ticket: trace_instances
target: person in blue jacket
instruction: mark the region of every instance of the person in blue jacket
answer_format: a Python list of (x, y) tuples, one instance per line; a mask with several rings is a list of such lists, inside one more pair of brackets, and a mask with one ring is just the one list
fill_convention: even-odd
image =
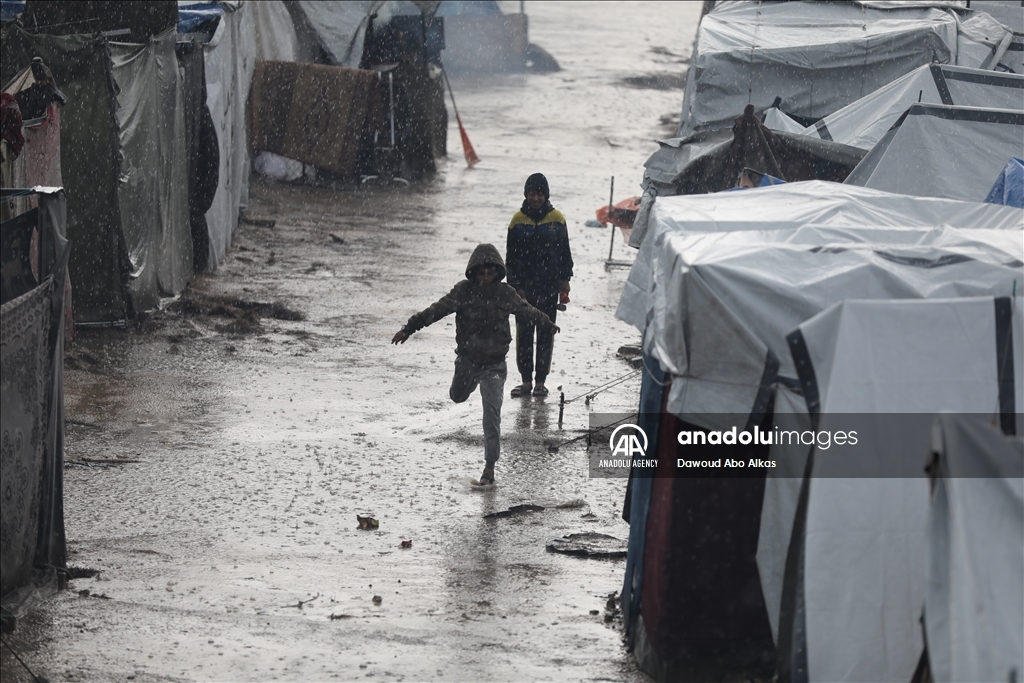
[[(507, 281), (529, 303), (544, 313), (554, 323), (560, 295), (569, 293), (573, 267), (566, 223), (563, 214), (552, 206), (547, 178), (541, 173), (533, 173), (526, 181), (524, 189), (525, 198), (521, 208), (512, 218), (508, 227), (506, 255)], [(516, 361), (523, 382), (511, 390), (511, 397), (532, 396), (545, 396), (549, 393), (544, 383), (550, 370), (554, 339), (551, 330), (538, 328), (530, 319), (516, 315)], [(536, 357), (534, 353), (534, 339), (536, 335)]]

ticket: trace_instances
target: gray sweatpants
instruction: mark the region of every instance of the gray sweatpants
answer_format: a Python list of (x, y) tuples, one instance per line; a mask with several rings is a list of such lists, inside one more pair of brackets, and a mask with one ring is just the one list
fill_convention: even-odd
[(500, 451), (500, 414), (503, 398), (507, 369), (505, 361), (484, 365), (479, 365), (462, 356), (457, 356), (455, 363), (455, 370), (449, 394), (451, 399), (458, 404), (466, 401), (479, 384), (483, 407), (483, 429), (485, 440), (485, 462), (492, 467), (498, 459)]

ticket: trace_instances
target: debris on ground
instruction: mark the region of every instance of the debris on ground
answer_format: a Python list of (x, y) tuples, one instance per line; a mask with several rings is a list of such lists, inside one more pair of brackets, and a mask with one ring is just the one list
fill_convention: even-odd
[(411, 539), (409, 540), (402, 540), (400, 543), (400, 547), (404, 549), (407, 549), (412, 547), (412, 541)]
[(372, 514), (362, 515), (357, 514), (358, 528), (361, 530), (377, 530), (379, 527), (379, 522)]
[(374, 595), (372, 598), (372, 602), (377, 605), (380, 605), (382, 602), (382, 597), (379, 595)]
[(619, 347), (616, 353), (617, 357), (624, 360), (634, 368), (639, 369), (643, 367), (642, 348), (638, 345), (625, 345)]
[(546, 509), (542, 506), (531, 504), (521, 504), (510, 507), (506, 510), (491, 513), (484, 515), (484, 519), (490, 519), (505, 518), (523, 514), (538, 512)]
[(569, 555), (587, 557), (608, 559), (625, 557), (627, 553), (627, 541), (605, 534), (594, 532), (581, 532), (567, 535), (561, 538), (552, 540), (545, 547), (550, 552), (556, 552)]

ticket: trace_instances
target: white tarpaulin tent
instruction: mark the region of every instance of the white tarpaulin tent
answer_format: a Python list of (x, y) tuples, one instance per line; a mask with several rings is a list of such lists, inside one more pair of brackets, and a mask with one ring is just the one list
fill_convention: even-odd
[(1024, 443), (1020, 436), (1007, 437), (989, 421), (962, 415), (940, 415), (933, 444), (938, 470), (930, 508), (928, 578), (925, 618), (930, 667), (934, 681), (1008, 681), (1024, 670), (1024, 481)]
[(750, 102), (760, 114), (780, 96), (784, 110), (803, 116), (818, 118), (833, 112), (922, 65), (933, 62), (956, 63), (959, 19), (952, 10), (922, 7), (876, 9), (857, 3), (782, 2), (738, 2), (720, 4), (701, 21), (685, 90), (679, 137), (685, 137), (696, 131), (728, 127)]
[[(931, 64), (919, 68), (826, 117), (814, 125), (800, 130), (805, 133), (867, 150), (871, 149), (909, 108), (916, 103), (950, 105), (1003, 109), (1024, 109), (1024, 75), (982, 70), (947, 65)], [(776, 126), (786, 124), (776, 120), (782, 116), (776, 115), (772, 120)]]
[(1020, 210), (1009, 207), (942, 199), (914, 197), (820, 181), (810, 181), (769, 187), (701, 195), (689, 195), (658, 198), (651, 210), (649, 228), (624, 287), (616, 316), (643, 331), (653, 304), (650, 295), (654, 287), (652, 265), (667, 233), (795, 229), (807, 226), (846, 228), (902, 228), (947, 226), (957, 228), (1021, 229)]
[(967, 239), (960, 245), (945, 230), (928, 234), (944, 246), (929, 245), (927, 236), (915, 244), (881, 242), (865, 230), (860, 242), (849, 239), (858, 231), (850, 230), (845, 238), (826, 230), (817, 235), (805, 227), (791, 241), (771, 243), (758, 232), (703, 235), (665, 234), (655, 259), (651, 314), (645, 331), (644, 348), (673, 379), (665, 408), (682, 419), (699, 422), (703, 414), (763, 413), (776, 377), (797, 377), (785, 337), (793, 329), (828, 306), (848, 298), (889, 300), (1008, 294), (1024, 263), (1022, 233), (1007, 230), (1002, 247)]
[[(924, 646), (920, 622), (927, 592), (929, 486), (923, 475), (932, 439), (932, 414), (945, 411), (986, 415), (998, 423), (1008, 410), (1011, 428), (1015, 428), (1015, 405), (1021, 405), (1024, 387), (1013, 377), (1012, 360), (1021, 357), (1024, 328), (1024, 301), (988, 297), (925, 301), (845, 301), (804, 322), (788, 337), (804, 397), (817, 430), (834, 433), (858, 425), (858, 451), (815, 448), (809, 476), (802, 485), (785, 578), (794, 590), (783, 592), (778, 640), (783, 668), (805, 671), (809, 681), (910, 681)], [(862, 466), (879, 467), (874, 477), (850, 474)], [(914, 421), (911, 413), (926, 418)]]
[(980, 202), (984, 200), (996, 179), (1010, 158), (1024, 156), (1024, 110), (1009, 110), (914, 104), (868, 153), (846, 179), (845, 184), (886, 190), (903, 194), (930, 197), (940, 197)]

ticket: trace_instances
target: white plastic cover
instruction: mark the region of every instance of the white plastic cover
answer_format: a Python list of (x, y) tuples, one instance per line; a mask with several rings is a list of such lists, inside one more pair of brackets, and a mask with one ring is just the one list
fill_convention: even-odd
[(938, 105), (913, 105), (907, 112), (868, 153), (847, 178), (844, 184), (885, 190), (910, 195), (982, 202), (1009, 159), (1013, 157), (1024, 157), (1024, 110), (1004, 110)]
[(1024, 441), (1019, 437), (1006, 437), (988, 421), (962, 415), (942, 415), (936, 425), (934, 449), (939, 457), (939, 472), (931, 502), (929, 530), (928, 586), (925, 615), (930, 667), (933, 679), (940, 683), (955, 681), (1010, 681), (1024, 671), (1024, 469)]
[(210, 240), (208, 260), (211, 271), (219, 265), (231, 243), (232, 236), (237, 224), (240, 209), (247, 205), (249, 172), (248, 145), (246, 127), (246, 107), (256, 59), (255, 24), (250, 3), (243, 3), (234, 10), (225, 12), (210, 42), (204, 48), (207, 102), (217, 134), (220, 158), (218, 186), (211, 206), (206, 215)]
[(752, 102), (758, 114), (771, 106), (776, 97), (781, 97), (783, 107), (796, 115), (822, 117), (862, 97), (919, 66), (935, 61), (946, 63), (956, 60), (958, 19), (952, 11), (932, 8), (873, 9), (852, 3), (787, 2), (779, 3), (750, 2), (721, 5), (704, 17), (698, 30), (696, 47), (686, 85), (679, 137), (685, 137), (695, 131), (726, 127)]
[(805, 129), (801, 124), (792, 118), (783, 111), (775, 107), (771, 107), (765, 111), (763, 123), (768, 129), (786, 132), (799, 133), (803, 133)]
[[(1008, 207), (942, 199), (915, 197), (822, 181), (806, 181), (777, 186), (703, 195), (659, 197), (651, 209), (648, 232), (641, 246), (622, 292), (615, 316), (644, 332), (653, 303), (651, 296), (654, 286), (652, 263), (668, 233), (711, 232), (794, 229), (811, 226), (861, 229), (950, 226), (958, 228), (1021, 229), (1020, 210)], [(865, 240), (874, 238), (855, 235), (851, 239)]]
[(871, 149), (903, 114), (915, 103), (952, 105), (1004, 109), (1024, 109), (1024, 75), (973, 69), (955, 66), (933, 64), (920, 67), (870, 94), (827, 116), (818, 124), (802, 129), (804, 134), (817, 136), (866, 150)]
[[(925, 478), (834, 479), (828, 475), (848, 470), (847, 455), (838, 449), (816, 449), (806, 516), (803, 577), (808, 673), (810, 681), (887, 681), (910, 680), (923, 647), (920, 619), (925, 600), (929, 485)], [(999, 403), (995, 310), (992, 297), (929, 301), (844, 301), (800, 325), (819, 390), (821, 417), (818, 430), (838, 430), (849, 424), (844, 414), (969, 413), (997, 414)], [(932, 437), (930, 425), (916, 429), (902, 423), (896, 432), (890, 420), (858, 433), (861, 447), (881, 460), (900, 461), (919, 471), (927, 462)], [(1013, 334), (1018, 341), (1024, 333), (1020, 311), (1024, 301), (1017, 300)]]
[(285, 61), (305, 61), (299, 56), (298, 40), (291, 16), (282, 0), (263, 0), (250, 4), (255, 28), (256, 60)]
[(963, 66), (982, 69), (994, 69), (1012, 39), (1012, 32), (988, 14), (976, 11), (960, 22), (958, 29), (957, 64)]

